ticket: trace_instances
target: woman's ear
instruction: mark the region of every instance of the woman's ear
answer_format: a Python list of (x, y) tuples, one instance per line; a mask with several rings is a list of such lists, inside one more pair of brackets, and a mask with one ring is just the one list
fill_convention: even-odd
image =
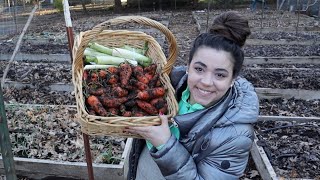
[(235, 79), (233, 79), (231, 83), (230, 87), (234, 87), (233, 86), (235, 82)]
[(186, 70), (186, 74), (188, 74), (189, 66), (189, 64), (187, 64)]

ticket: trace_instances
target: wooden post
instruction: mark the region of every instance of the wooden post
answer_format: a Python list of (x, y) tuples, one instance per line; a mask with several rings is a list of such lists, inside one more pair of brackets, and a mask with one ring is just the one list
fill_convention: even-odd
[[(73, 35), (72, 24), (70, 14), (69, 5), (68, 0), (63, 0), (64, 12), (65, 19), (67, 31), (68, 40), (69, 50), (70, 48), (71, 64), (73, 60), (72, 54), (72, 50), (74, 45), (74, 39)], [(88, 173), (89, 180), (94, 180), (94, 176), (93, 169), (91, 153), (90, 148), (89, 136), (87, 134), (83, 133), (84, 145), (85, 149), (85, 153), (87, 165)]]
[(8, 129), (6, 116), (4, 103), (3, 98), (2, 88), (0, 88), (0, 148), (2, 155), (4, 167), (6, 178), (8, 180), (15, 180), (17, 179), (15, 171), (13, 156), (11, 147), (11, 143)]
[(74, 39), (73, 35), (72, 24), (70, 14), (69, 5), (68, 0), (63, 0), (64, 15), (65, 19), (67, 35), (68, 40), (68, 44), (71, 60), (71, 65), (73, 61), (72, 51), (74, 43)]
[(94, 180), (94, 176), (93, 169), (92, 160), (90, 148), (89, 136), (87, 134), (83, 133), (84, 145), (85, 149), (85, 153), (87, 165), (88, 173), (89, 180)]

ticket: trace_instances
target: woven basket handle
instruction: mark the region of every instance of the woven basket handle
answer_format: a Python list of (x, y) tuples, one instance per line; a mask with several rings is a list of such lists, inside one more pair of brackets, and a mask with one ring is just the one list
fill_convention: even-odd
[(100, 32), (107, 28), (111, 28), (109, 27), (111, 26), (128, 23), (132, 22), (135, 23), (143, 25), (152, 27), (159, 30), (166, 36), (169, 46), (169, 55), (167, 59), (167, 63), (165, 65), (162, 71), (168, 74), (169, 74), (177, 58), (178, 53), (177, 46), (177, 42), (174, 36), (170, 30), (167, 27), (160, 23), (154, 20), (145, 17), (139, 16), (121, 16), (109, 20), (95, 26), (93, 29), (100, 30), (95, 32)]

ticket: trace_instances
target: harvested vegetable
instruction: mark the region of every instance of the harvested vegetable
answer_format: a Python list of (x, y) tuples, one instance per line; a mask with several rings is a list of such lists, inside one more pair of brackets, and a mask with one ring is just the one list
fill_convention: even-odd
[(125, 64), (121, 64), (120, 67), (120, 81), (122, 86), (125, 87), (128, 83), (131, 76), (132, 72), (131, 66), (129, 64), (123, 63)]
[(145, 101), (137, 100), (136, 102), (138, 106), (139, 107), (145, 111), (149, 114), (152, 115), (156, 115), (158, 114), (158, 110), (153, 106), (149, 103)]
[(127, 97), (123, 97), (119, 98), (114, 97), (100, 96), (100, 100), (103, 105), (109, 108), (112, 107), (118, 107), (123, 103), (125, 103), (128, 99)]
[[(89, 113), (101, 116), (113, 116), (136, 117), (156, 115), (160, 112), (165, 114), (168, 110), (167, 102), (164, 97), (166, 90), (160, 82), (159, 73), (157, 73), (157, 64), (151, 64), (148, 66), (144, 67), (140, 65), (135, 66), (125, 62), (118, 65), (87, 65), (88, 67), (83, 74), (84, 96), (92, 98), (95, 97), (95, 101), (99, 101), (100, 105), (94, 108), (86, 102), (87, 108)], [(88, 51), (93, 52), (98, 56), (103, 52), (95, 52), (96, 50), (88, 48)], [(96, 58), (96, 56), (88, 56), (89, 60), (92, 57)], [(96, 69), (89, 67), (91, 66), (97, 66)]]
[(92, 95), (87, 98), (87, 102), (92, 109), (98, 114), (102, 116), (107, 116), (107, 112), (105, 108), (104, 108), (102, 104), (96, 96)]
[(138, 99), (144, 100), (148, 100), (153, 99), (155, 98), (164, 96), (165, 93), (165, 89), (162, 87), (155, 87), (157, 88), (150, 89), (143, 91), (139, 92), (137, 96)]
[(112, 90), (113, 94), (117, 97), (126, 97), (128, 95), (128, 91), (126, 89), (119, 87), (121, 86), (115, 86), (117, 87), (113, 87)]
[[(99, 44), (95, 42), (91, 43), (89, 43), (89, 47), (92, 49), (102, 53), (105, 53), (107, 57), (108, 55), (111, 56), (121, 58), (128, 61), (130, 60), (132, 61), (128, 63), (133, 63), (133, 61), (135, 61), (139, 63), (140, 65), (147, 66), (151, 64), (152, 62), (151, 58), (148, 57), (138, 53), (131, 49), (131, 50), (120, 48), (110, 48)], [(86, 54), (86, 56), (95, 56), (96, 58), (98, 57), (102, 58), (100, 56), (90, 52), (93, 52), (89, 50)], [(108, 60), (104, 59), (100, 61), (102, 62), (107, 63), (107, 61)], [(100, 60), (99, 59), (94, 61), (98, 64), (101, 64), (96, 62)]]
[(148, 89), (148, 85), (136, 80), (137, 79), (130, 79), (129, 84), (129, 85), (134, 86), (140, 90), (143, 90), (141, 91)]
[(110, 67), (116, 67), (116, 65), (85, 65), (84, 70), (88, 70), (99, 69), (106, 69)]

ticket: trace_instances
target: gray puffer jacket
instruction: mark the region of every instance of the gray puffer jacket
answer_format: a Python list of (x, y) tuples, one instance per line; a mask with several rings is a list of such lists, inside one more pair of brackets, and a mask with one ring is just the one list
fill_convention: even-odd
[[(161, 172), (166, 179), (196, 180), (200, 179), (213, 180), (222, 180), (237, 179), (241, 176), (245, 169), (247, 164), (249, 153), (253, 139), (253, 132), (252, 123), (256, 122), (259, 112), (258, 98), (251, 83), (242, 78), (237, 78), (234, 85), (218, 103), (208, 108), (195, 112), (182, 115), (177, 115), (174, 119), (178, 126), (181, 134), (179, 141), (172, 135), (169, 140), (162, 149), (158, 151), (154, 148), (150, 150), (150, 154), (158, 166)], [(128, 179), (135, 179), (135, 175), (139, 158), (139, 154), (145, 145), (144, 140), (135, 140), (130, 154)], [(173, 85), (176, 89), (177, 97), (181, 97), (182, 92), (186, 87), (186, 82), (187, 76), (185, 73), (185, 67), (178, 67), (172, 70), (171, 80)]]

